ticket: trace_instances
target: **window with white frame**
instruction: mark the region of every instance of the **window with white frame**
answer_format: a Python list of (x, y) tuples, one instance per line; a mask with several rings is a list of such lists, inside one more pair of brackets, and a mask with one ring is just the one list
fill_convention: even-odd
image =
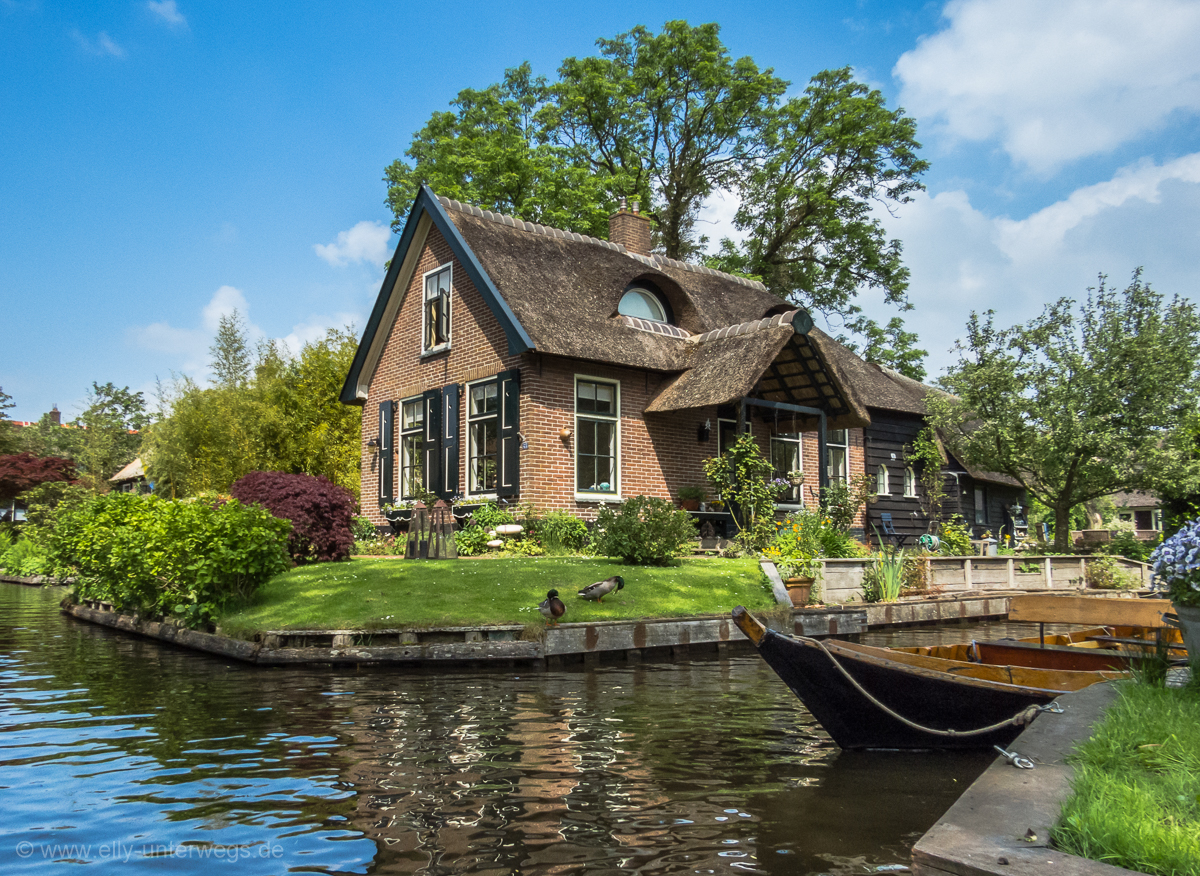
[(450, 296), (452, 277), (452, 265), (446, 265), (425, 275), (423, 318), (423, 351), (427, 352), (447, 346), (450, 341)]
[(496, 491), (497, 475), (497, 459), (499, 440), (499, 382), (495, 378), (470, 385), (468, 389), (468, 458), (467, 462), (468, 480), (468, 494), (490, 493)]
[(411, 400), (401, 402), (400, 446), (399, 450), (400, 464), (400, 497), (404, 499), (411, 498), (419, 488), (424, 488), (423, 473), (423, 457), (424, 405), (421, 397)]
[(984, 488), (980, 487), (974, 487), (974, 511), (976, 524), (987, 524), (986, 496)]
[(616, 494), (618, 490), (619, 407), (619, 384), (577, 376), (575, 386), (575, 434), (576, 492), (583, 493)]
[(889, 471), (886, 465), (880, 464), (877, 469), (876, 494), (885, 496), (890, 494), (890, 482)]
[(826, 446), (828, 462), (827, 471), (829, 481), (844, 481), (848, 479), (848, 430), (841, 429), (837, 430), (830, 430), (827, 435)]
[(914, 469), (910, 466), (904, 469), (904, 479), (903, 483), (904, 491), (904, 496), (908, 498), (917, 498), (916, 479)]
[[(782, 433), (771, 436), (771, 460), (773, 472), (773, 478), (794, 481), (802, 479), (802, 469), (801, 438), (800, 433)], [(776, 499), (780, 504), (803, 504), (802, 485), (793, 482), (790, 488)]]

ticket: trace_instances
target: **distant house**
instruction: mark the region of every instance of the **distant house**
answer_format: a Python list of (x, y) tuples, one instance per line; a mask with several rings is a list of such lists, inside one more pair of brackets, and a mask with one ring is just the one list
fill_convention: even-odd
[(1117, 519), (1134, 525), (1140, 536), (1149, 537), (1161, 531), (1163, 527), (1160, 500), (1154, 493), (1141, 490), (1114, 493), (1111, 498), (1116, 508)]
[(109, 479), (114, 491), (136, 493), (149, 493), (153, 491), (153, 483), (148, 481), (140, 458), (135, 458)]
[(601, 504), (641, 494), (674, 499), (683, 486), (707, 487), (702, 466), (744, 431), (753, 435), (778, 476), (800, 481), (782, 497), (782, 511), (811, 501), (828, 479), (878, 473), (899, 526), (916, 506), (903, 458), (891, 458), (919, 429), (924, 407), (894, 374), (869, 365), (817, 328), (808, 317), (757, 282), (650, 254), (650, 222), (634, 209), (612, 215), (608, 241), (541, 226), (439, 197), (423, 186), (415, 200), (343, 388), (340, 401), (363, 406), (362, 509), (378, 525), (384, 525), (383, 506), (409, 498), (418, 486), (467, 504), (497, 498), (592, 518)]

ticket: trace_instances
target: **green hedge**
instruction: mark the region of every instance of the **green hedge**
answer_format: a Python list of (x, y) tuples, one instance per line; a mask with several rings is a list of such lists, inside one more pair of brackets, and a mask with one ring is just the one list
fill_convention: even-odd
[(52, 563), (58, 573), (75, 575), (79, 598), (103, 600), (144, 614), (174, 616), (191, 626), (206, 624), (225, 606), (245, 601), (263, 582), (291, 567), (286, 545), (291, 525), (258, 506), (246, 506), (236, 501), (173, 500), (122, 493), (109, 493), (60, 510), (48, 541)]

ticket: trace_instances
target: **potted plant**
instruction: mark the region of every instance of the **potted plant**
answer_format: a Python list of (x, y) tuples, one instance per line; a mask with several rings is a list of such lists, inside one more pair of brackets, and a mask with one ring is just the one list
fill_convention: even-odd
[(703, 488), (694, 486), (686, 486), (681, 488), (678, 493), (681, 507), (685, 510), (690, 511), (698, 511), (701, 503), (704, 499), (706, 494)]
[(796, 469), (798, 470), (792, 470), (787, 473), (787, 479), (792, 486), (799, 486), (803, 484), (804, 480), (804, 474), (803, 470)]
[(1179, 619), (1183, 637), (1192, 665), (1200, 665), (1200, 520), (1192, 520), (1185, 524), (1173, 535), (1161, 543), (1151, 554), (1150, 561), (1154, 582), (1167, 591)]
[(811, 557), (799, 557), (785, 562), (779, 565), (778, 569), (792, 603), (793, 607), (802, 607), (808, 604), (810, 600), (815, 579), (815, 564)]

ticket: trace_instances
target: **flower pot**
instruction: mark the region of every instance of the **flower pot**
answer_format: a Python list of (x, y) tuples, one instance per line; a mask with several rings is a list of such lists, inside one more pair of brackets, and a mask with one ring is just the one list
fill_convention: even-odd
[(680, 499), (680, 505), (683, 510), (694, 512), (700, 510), (700, 500), (696, 499)]
[(793, 577), (785, 580), (784, 583), (793, 607), (803, 607), (807, 605), (810, 599), (811, 591), (814, 581), (813, 577)]
[(1187, 649), (1189, 662), (1200, 663), (1200, 607), (1175, 604), (1175, 612), (1179, 619), (1183, 640)]

